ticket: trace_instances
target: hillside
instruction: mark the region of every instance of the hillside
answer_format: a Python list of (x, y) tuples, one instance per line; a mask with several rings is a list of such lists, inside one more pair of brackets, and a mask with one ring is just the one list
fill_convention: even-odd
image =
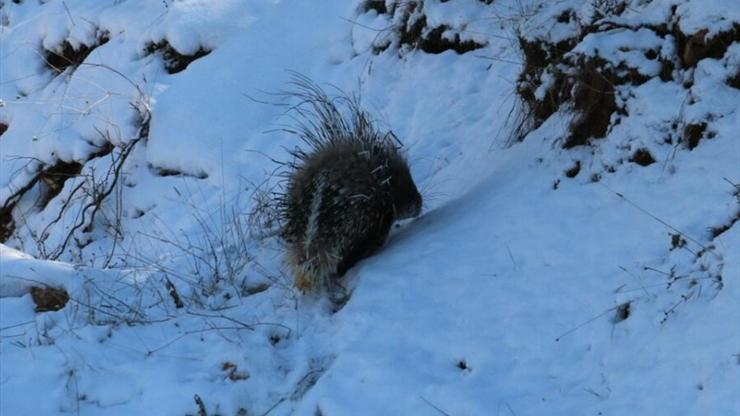
[[(740, 6), (734, 1), (546, 0), (280, 1), (0, 0), (0, 414), (5, 415), (613, 415), (740, 415)], [(399, 138), (425, 202), (421, 217), (399, 223), (381, 251), (350, 269), (343, 284), (352, 294), (344, 305), (295, 290), (274, 225), (272, 193), (282, 190), (281, 165), (302, 142), (293, 135), (296, 77), (308, 77), (331, 94), (354, 94), (379, 125)]]

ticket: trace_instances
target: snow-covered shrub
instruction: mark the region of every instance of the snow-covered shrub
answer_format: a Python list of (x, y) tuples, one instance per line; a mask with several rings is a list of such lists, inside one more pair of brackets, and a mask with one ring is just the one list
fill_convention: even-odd
[[(113, 235), (116, 240), (121, 238), (120, 231), (116, 226), (118, 215), (107, 211), (114, 208), (122, 201), (110, 201), (117, 198), (117, 191), (123, 178), (125, 164), (138, 143), (148, 138), (150, 118), (150, 112), (146, 99), (142, 97), (137, 103), (131, 104), (137, 117), (138, 131), (136, 136), (115, 147), (114, 142), (121, 142), (120, 138), (112, 138), (110, 132), (99, 131), (101, 145), (90, 149), (82, 160), (65, 160), (55, 156), (52, 162), (28, 160), (27, 171), (31, 172), (6, 200), (0, 210), (0, 236), (3, 242), (13, 237), (21, 244), (33, 245), (40, 258), (56, 260), (65, 255), (74, 256), (96, 237), (94, 231)], [(28, 227), (26, 215), (48, 209), (56, 210), (49, 221), (36, 228)], [(24, 225), (23, 233), (15, 234), (16, 226), (19, 222)], [(51, 200), (61, 199), (51, 207)]]
[[(593, 139), (603, 138), (628, 112), (625, 103), (629, 98), (630, 89), (656, 78), (663, 82), (677, 82), (691, 95), (697, 64), (705, 59), (732, 59), (727, 53), (731, 45), (740, 41), (740, 23), (724, 21), (723, 29), (700, 27), (691, 19), (684, 25), (685, 16), (691, 16), (699, 6), (694, 4), (658, 4), (627, 0), (604, 0), (587, 3), (575, 2), (540, 3), (535, 18), (525, 18), (518, 30), (518, 39), (522, 53), (523, 68), (517, 83), (517, 92), (523, 104), (523, 110), (514, 139), (521, 140), (531, 131), (536, 129), (557, 112), (570, 114), (569, 132), (561, 139), (564, 148), (587, 144)], [(685, 122), (681, 141), (692, 150), (705, 134), (706, 122)], [(730, 87), (738, 76), (737, 68), (725, 77)]]
[[(386, 21), (387, 26), (374, 41), (372, 47), (373, 52), (378, 54), (389, 49), (396, 50), (401, 54), (416, 50), (420, 50), (427, 53), (437, 54), (450, 50), (460, 54), (483, 48), (486, 44), (485, 37), (478, 34), (472, 34), (466, 31), (466, 24), (456, 21), (440, 19), (444, 14), (436, 13), (434, 18), (429, 16), (429, 7), (435, 10), (442, 6), (432, 1), (427, 3), (423, 0), (402, 1), (398, 0), (365, 0), (360, 7), (360, 13), (375, 13)], [(451, 3), (463, 3), (457, 1)]]
[(696, 67), (697, 63), (703, 59), (708, 58), (720, 59), (724, 56), (729, 46), (734, 42), (740, 41), (740, 23), (735, 22), (732, 27), (727, 30), (711, 33), (708, 28), (704, 28), (694, 33), (684, 33), (680, 27), (680, 21), (675, 26), (674, 36), (676, 36), (682, 64), (684, 68), (691, 68)]
[(566, 148), (586, 144), (590, 139), (606, 137), (614, 112), (621, 111), (616, 86), (628, 84), (634, 86), (642, 84), (663, 70), (661, 59), (662, 43), (653, 32), (636, 29), (625, 28), (602, 22), (606, 17), (601, 13), (618, 13), (624, 10), (615, 2), (605, 2), (609, 7), (594, 8), (592, 17), (601, 16), (597, 21), (585, 21), (572, 9), (566, 9), (551, 17), (555, 29), (554, 34), (531, 31), (531, 21), (522, 26), (518, 37), (523, 56), (523, 70), (517, 83), (517, 93), (523, 102), (525, 111), (517, 130), (517, 138), (521, 139), (530, 131), (537, 128), (553, 114), (563, 109), (573, 113), (568, 134), (561, 144)]
[(521, 75), (517, 90), (525, 105), (526, 111), (518, 130), (520, 139), (532, 129), (539, 127), (549, 116), (560, 110), (566, 104), (575, 114), (570, 125), (570, 136), (564, 139), (563, 147), (567, 148), (584, 144), (591, 138), (602, 138), (607, 134), (612, 114), (618, 110), (614, 86), (623, 83), (624, 79), (604, 60), (576, 54), (562, 57), (560, 62), (548, 59), (543, 68), (534, 62), (541, 61), (544, 52), (540, 44), (521, 42), (527, 63), (525, 72)]

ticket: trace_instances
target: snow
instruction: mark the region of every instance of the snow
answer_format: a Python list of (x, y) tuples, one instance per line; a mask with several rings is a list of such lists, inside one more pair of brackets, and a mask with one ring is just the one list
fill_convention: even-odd
[(593, 34), (589, 34), (573, 49), (572, 53), (590, 56), (601, 56), (616, 66), (623, 62), (629, 67), (639, 69), (641, 73), (650, 76), (656, 76), (660, 71), (660, 63), (645, 58), (645, 53), (650, 50), (659, 50), (664, 41), (652, 31), (647, 29), (640, 29), (635, 31), (622, 29), (617, 29)]
[(680, 18), (680, 24), (682, 29), (688, 34), (694, 34), (708, 27), (707, 36), (712, 37), (716, 34), (730, 30), (740, 21), (740, 7), (736, 4), (730, 3), (720, 0), (711, 0), (700, 3), (686, 2), (678, 5), (676, 13)]
[[(417, 414), (426, 415), (734, 414), (740, 411), (740, 263), (737, 186), (740, 181), (740, 91), (726, 82), (738, 73), (740, 46), (733, 42), (721, 58), (706, 58), (665, 82), (645, 51), (674, 56), (671, 34), (662, 38), (648, 28), (672, 19), (669, 6), (676, 4), (682, 31), (720, 33), (739, 21), (737, 7), (727, 2), (632, 2), (621, 16), (608, 18), (626, 26), (586, 35), (570, 51), (633, 67), (651, 79), (639, 85), (619, 84), (615, 90), (624, 113), (615, 114), (606, 137), (566, 151), (559, 146), (573, 115), (564, 107), (518, 143), (511, 144), (521, 52), (514, 35), (552, 42), (574, 39), (596, 13), (580, 1), (426, 1), (423, 10), (432, 25), (447, 25), (462, 38), (485, 42), (485, 47), (470, 53), (372, 52), (393, 22), (390, 16), (359, 12), (359, 1), (291, 2), (263, 0), (253, 2), (52, 0), (3, 4), (0, 15), (0, 99), (0, 118), (10, 126), (0, 139), (0, 203), (4, 204), (42, 170), (60, 161), (84, 163), (82, 174), (66, 180), (58, 195), (44, 206), (39, 199), (45, 189), (37, 182), (12, 211), (18, 229), (0, 248), (0, 415), (169, 415), (198, 414), (197, 394), (209, 415)], [(352, 297), (338, 313), (322, 295), (304, 295), (293, 288), (280, 241), (249, 228), (255, 195), (279, 183), (273, 160), (286, 160), (299, 141), (279, 129), (291, 121), (284, 105), (296, 104), (278, 92), (288, 89), (292, 70), (304, 74), (330, 91), (359, 92), (364, 107), (403, 141), (413, 175), (425, 199), (421, 217), (400, 223), (380, 252), (353, 267), (345, 278)], [(91, 230), (58, 251), (94, 190), (90, 177), (102, 184), (116, 156), (139, 135), (139, 114), (130, 104), (152, 109), (149, 136), (136, 144)], [(40, 53), (63, 43), (93, 45), (99, 29), (110, 32), (110, 41), (94, 49), (81, 66), (56, 74), (44, 66)], [(179, 73), (167, 74), (159, 54), (146, 55), (145, 46), (165, 39), (181, 54), (212, 50)], [(35, 312), (31, 287), (64, 287), (72, 300), (60, 311)], [(698, 145), (690, 150), (679, 141), (688, 125), (708, 125)], [(629, 158), (644, 147), (657, 162), (643, 167)], [(550, 73), (536, 94), (543, 98), (556, 81)], [(111, 154), (90, 159), (107, 141), (117, 147)], [(581, 168), (574, 178), (563, 173), (578, 161)], [(568, 9), (575, 14), (567, 23), (558, 18)], [(176, 308), (172, 286), (185, 304)], [(729, 225), (717, 238), (708, 230)]]

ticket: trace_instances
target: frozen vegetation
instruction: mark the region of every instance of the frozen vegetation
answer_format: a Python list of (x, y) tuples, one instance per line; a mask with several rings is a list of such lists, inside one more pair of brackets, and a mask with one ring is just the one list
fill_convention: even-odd
[[(734, 0), (337, 0), (315, 1), (259, 0), (0, 0), (0, 415), (8, 415), (494, 415), (740, 415), (740, 7)], [(422, 216), (397, 224), (382, 250), (351, 268), (342, 282), (352, 294), (339, 309), (323, 295), (295, 290), (273, 219), (271, 196), (284, 186), (279, 169), (303, 143), (289, 133), (296, 97), (286, 94), (298, 73), (330, 92), (355, 94), (378, 125), (399, 137), (424, 200)]]

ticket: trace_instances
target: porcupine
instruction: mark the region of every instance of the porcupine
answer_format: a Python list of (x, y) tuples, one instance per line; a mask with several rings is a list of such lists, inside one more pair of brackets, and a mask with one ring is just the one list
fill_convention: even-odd
[(331, 279), (342, 277), (358, 261), (371, 255), (383, 245), (395, 220), (417, 217), (421, 212), (422, 198), (412, 178), (408, 164), (400, 149), (400, 143), (391, 131), (383, 133), (377, 128), (367, 112), (361, 109), (357, 98), (346, 96), (330, 97), (319, 87), (306, 78), (297, 77), (292, 84), (298, 89), (292, 94), (302, 101), (295, 109), (300, 121), (296, 128), (285, 130), (298, 135), (309, 148), (293, 150), (294, 162), (288, 163), (287, 186), (279, 198), (280, 216), (282, 223), (281, 235), (287, 246), (286, 261), (293, 271), (295, 286), (305, 292), (331, 284)]

